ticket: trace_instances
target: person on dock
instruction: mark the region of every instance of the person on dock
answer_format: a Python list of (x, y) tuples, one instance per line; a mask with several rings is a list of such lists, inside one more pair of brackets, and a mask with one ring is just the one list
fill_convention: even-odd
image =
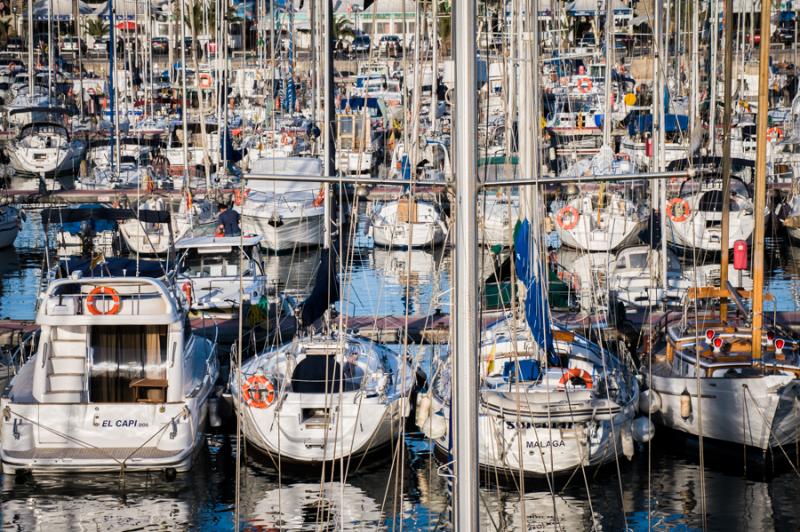
[(218, 218), (217, 236), (239, 236), (241, 233), (239, 222), (240, 222), (240, 216), (238, 212), (232, 209), (228, 209), (228, 205), (224, 203), (218, 203), (218, 209), (219, 213)]

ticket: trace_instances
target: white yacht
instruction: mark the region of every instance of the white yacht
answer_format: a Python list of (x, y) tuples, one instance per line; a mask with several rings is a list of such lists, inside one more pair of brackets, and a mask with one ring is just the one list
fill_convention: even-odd
[(370, 217), (369, 231), (376, 245), (387, 247), (413, 248), (428, 247), (442, 243), (448, 231), (444, 217), (439, 206), (431, 202), (417, 199), (411, 196), (404, 196), (398, 199), (390, 201), (377, 207)]
[(26, 188), (33, 186), (37, 189), (43, 186), (48, 189), (53, 188), (41, 180), (52, 178), (58, 179), (60, 187), (67, 189), (72, 188), (74, 176), (77, 175), (85, 150), (85, 144), (81, 141), (71, 139), (66, 127), (56, 122), (35, 122), (22, 127), (17, 137), (8, 141), (5, 150), (14, 173), (12, 180), (12, 186)]
[(7, 205), (2, 205), (0, 208), (0, 249), (9, 247), (13, 245), (21, 227), (21, 217), (19, 211), (14, 207)]
[(5, 474), (15, 474), (19, 469), (41, 472), (148, 470), (189, 470), (195, 453), (203, 443), (207, 406), (219, 370), (214, 343), (194, 336), (188, 323), (186, 304), (174, 288), (157, 279), (124, 276), (82, 277), (79, 270), (67, 278), (53, 281), (41, 296), (36, 321), (41, 330), (37, 353), (30, 357), (0, 397), (3, 412), (0, 456)]
[(588, 251), (612, 251), (636, 240), (640, 231), (644, 228), (648, 218), (644, 208), (622, 194), (610, 191), (605, 193), (595, 192), (584, 192), (569, 201), (554, 214), (555, 229), (563, 243), (572, 248)]
[(667, 239), (670, 245), (678, 249), (695, 250), (719, 253), (721, 248), (731, 250), (737, 240), (750, 240), (755, 224), (753, 203), (749, 191), (742, 181), (732, 177), (730, 181), (729, 215), (728, 220), (729, 234), (727, 243), (721, 243), (723, 201), (721, 179), (705, 179), (701, 181), (688, 180), (682, 184), (678, 196), (669, 199), (665, 207)]
[[(321, 159), (306, 157), (290, 157), (286, 158), (258, 159), (245, 178), (245, 191), (242, 197), (236, 199), (236, 208), (241, 214), (242, 230), (247, 234), (262, 235), (261, 245), (266, 248), (278, 251), (292, 250), (297, 247), (318, 246), (322, 244), (323, 231), (324, 200), (322, 182), (294, 181), (290, 180), (292, 176), (320, 177), (323, 173)], [(259, 175), (288, 176), (286, 181), (279, 181), (258, 179)]]
[[(526, 476), (537, 477), (572, 473), (582, 467), (593, 467), (614, 461), (620, 454), (633, 452), (622, 442), (632, 437), (632, 426), (638, 402), (638, 384), (632, 371), (606, 350), (571, 332), (555, 326), (547, 333), (552, 336), (554, 351), (549, 357), (544, 350), (537, 349), (527, 324), (506, 318), (486, 330), (482, 336), (480, 351), (479, 430), (479, 466), (484, 469), (513, 476), (523, 472)], [(451, 377), (449, 362), (442, 360), (432, 370), (434, 377), (429, 393), (418, 397), (417, 422), (424, 434), (431, 438), (439, 451), (446, 453), (451, 449), (449, 432), (451, 411), (450, 395)]]
[(177, 241), (175, 247), (179, 254), (177, 282), (189, 299), (191, 310), (197, 312), (222, 312), (229, 313), (239, 308), (243, 301), (251, 305), (256, 305), (267, 296), (267, 279), (264, 273), (260, 252), (260, 236), (231, 236), (227, 237), (207, 236), (187, 237)]
[(410, 412), (409, 398), (415, 382), (414, 369), (408, 361), (388, 348), (350, 334), (336, 334), (297, 337), (288, 345), (257, 355), (244, 364), (239, 372), (233, 374), (230, 381), (235, 406), (242, 416), (243, 433), (248, 442), (263, 452), (287, 462), (302, 464), (320, 464), (340, 459), (354, 458), (382, 449), (399, 435), (401, 425)]
[[(210, 227), (217, 220), (210, 202), (206, 201), (193, 201), (187, 197), (185, 201), (181, 201), (177, 213), (173, 213), (167, 223), (145, 222), (134, 218), (119, 222), (120, 233), (128, 246), (132, 251), (146, 255), (159, 255), (168, 252), (175, 241), (189, 234), (194, 229), (198, 230), (204, 226)], [(167, 207), (163, 199), (159, 197), (155, 197), (145, 200), (137, 210), (164, 211)]]

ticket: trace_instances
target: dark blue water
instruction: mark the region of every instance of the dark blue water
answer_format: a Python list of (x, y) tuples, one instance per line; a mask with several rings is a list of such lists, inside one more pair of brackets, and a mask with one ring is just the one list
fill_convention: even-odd
[[(93, 475), (2, 477), (2, 522), (5, 530), (234, 530), (237, 514), (235, 500), (239, 493), (239, 528), (249, 530), (450, 530), (447, 470), (419, 434), (406, 434), (401, 446), (385, 452), (378, 461), (351, 468), (343, 481), (315, 472), (278, 471), (260, 458), (244, 452), (237, 485), (235, 451), (230, 436), (210, 435), (191, 472), (169, 481), (159, 474)], [(701, 471), (697, 447), (658, 431), (652, 447), (640, 445), (632, 462), (623, 458), (616, 464), (559, 482), (552, 490), (544, 483), (527, 481), (523, 495), (514, 485), (498, 486), (485, 481), (480, 488), (481, 525), (484, 530), (776, 530), (800, 530), (800, 478), (785, 464), (745, 467), (737, 450), (725, 455), (710, 449), (705, 452), (706, 467)], [(343, 282), (346, 312), (361, 314), (424, 314), (438, 307), (448, 312), (449, 255), (444, 253), (373, 250), (361, 247), (352, 257), (352, 274)], [(0, 318), (32, 319), (41, 272), (43, 236), (36, 214), (31, 213), (13, 251), (0, 252)], [(778, 302), (780, 310), (798, 310), (800, 251), (779, 241), (770, 264), (770, 290), (780, 294)], [(319, 257), (313, 252), (290, 257), (268, 258), (268, 272), (284, 287), (300, 291), (307, 287)], [(423, 360), (432, 353), (427, 349), (419, 353)]]

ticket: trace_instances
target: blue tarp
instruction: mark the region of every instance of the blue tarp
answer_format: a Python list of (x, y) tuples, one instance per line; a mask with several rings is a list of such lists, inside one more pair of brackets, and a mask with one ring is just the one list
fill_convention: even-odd
[[(97, 219), (94, 218), (82, 221), (69, 222), (61, 224), (62, 230), (72, 235), (76, 235), (80, 233), (81, 228), (83, 224), (88, 224), (97, 233), (105, 231), (116, 231), (116, 221), (105, 219)], [(77, 206), (77, 209), (82, 209), (101, 208), (104, 206), (100, 204), (86, 204)]]
[[(361, 110), (365, 104), (365, 98), (361, 97), (351, 97), (349, 98), (343, 98), (340, 103), (339, 110), (342, 111), (349, 107), (353, 111)], [(366, 104), (367, 108), (374, 109), (380, 111), (380, 107), (377, 98), (366, 98)]]
[[(651, 114), (640, 114), (631, 116), (629, 114), (628, 125), (628, 135), (633, 136), (639, 133), (652, 132), (653, 118)], [(664, 118), (665, 131), (668, 133), (678, 131), (688, 131), (688, 116), (684, 115), (667, 114)]]
[(548, 358), (551, 364), (557, 365), (559, 360), (555, 353), (554, 348), (549, 307), (544, 285), (547, 281), (542, 264), (539, 258), (536, 243), (532, 241), (529, 220), (522, 220), (515, 229), (514, 240), (515, 266), (517, 275), (526, 288), (525, 310), (526, 318), (534, 341), (548, 354)]
[[(72, 272), (81, 271), (84, 277), (137, 276), (137, 261), (133, 259), (114, 257), (109, 258), (104, 262), (91, 266), (92, 258), (73, 257), (60, 262), (60, 272), (63, 278), (69, 276)], [(158, 278), (165, 275), (165, 267), (161, 262), (152, 260), (139, 260), (138, 265), (138, 277), (145, 277)]]

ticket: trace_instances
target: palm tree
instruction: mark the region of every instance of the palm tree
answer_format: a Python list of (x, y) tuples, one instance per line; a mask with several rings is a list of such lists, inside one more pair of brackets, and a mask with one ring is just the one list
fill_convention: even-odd
[(441, 42), (442, 56), (449, 56), (451, 47), (452, 29), (451, 23), (452, 13), (452, 6), (450, 0), (434, 0), (440, 2), (438, 9), (438, 35)]
[(14, 30), (12, 20), (9, 18), (0, 19), (0, 43), (6, 44), (9, 37), (13, 34)]
[(336, 49), (344, 49), (344, 40), (347, 39), (352, 40), (355, 36), (355, 31), (352, 22), (345, 16), (340, 16), (335, 19), (333, 29), (333, 37)]
[(94, 19), (87, 19), (85, 23), (85, 29), (87, 34), (91, 36), (95, 39), (101, 38), (109, 35), (109, 25), (104, 22), (99, 18)]

